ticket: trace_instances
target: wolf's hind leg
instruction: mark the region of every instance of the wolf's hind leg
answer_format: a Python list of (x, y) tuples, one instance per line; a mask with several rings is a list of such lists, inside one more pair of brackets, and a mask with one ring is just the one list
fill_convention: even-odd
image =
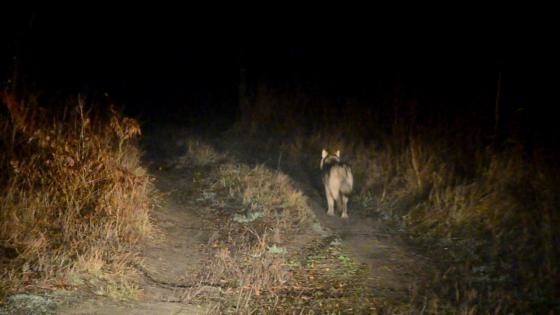
[(347, 210), (348, 197), (346, 195), (342, 195), (341, 197), (342, 201), (342, 213), (341, 218), (347, 219), (348, 217), (348, 208)]
[(328, 207), (327, 214), (330, 216), (334, 216), (334, 199), (332, 195), (327, 187), (325, 187), (325, 192), (327, 200)]

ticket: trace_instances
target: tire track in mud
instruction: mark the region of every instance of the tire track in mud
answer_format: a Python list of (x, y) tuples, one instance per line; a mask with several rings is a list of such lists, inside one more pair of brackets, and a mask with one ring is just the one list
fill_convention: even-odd
[(299, 187), (309, 199), (309, 205), (313, 210), (317, 219), (329, 233), (335, 235), (342, 240), (344, 246), (348, 251), (359, 262), (367, 265), (369, 271), (367, 284), (375, 296), (381, 296), (409, 303), (415, 296), (419, 287), (432, 273), (433, 266), (427, 257), (423, 256), (413, 247), (405, 242), (403, 233), (393, 230), (380, 220), (373, 217), (366, 216), (361, 213), (352, 212), (351, 205), (349, 209), (349, 219), (340, 219), (340, 213), (335, 212), (337, 216), (331, 217), (326, 214), (326, 200), (312, 184), (312, 177), (310, 173), (303, 170), (298, 171), (308, 178), (303, 183), (299, 182)]

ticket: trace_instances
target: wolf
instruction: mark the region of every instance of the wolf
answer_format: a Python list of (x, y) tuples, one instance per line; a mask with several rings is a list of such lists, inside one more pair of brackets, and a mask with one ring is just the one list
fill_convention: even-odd
[(334, 217), (334, 202), (337, 201), (337, 207), (342, 211), (341, 218), (348, 219), (348, 213), (347, 204), (349, 196), (353, 189), (353, 177), (351, 167), (347, 164), (341, 161), (340, 156), (340, 150), (337, 150), (335, 155), (329, 154), (324, 148), (322, 151), (322, 157), (320, 165), (321, 174), (327, 200), (328, 207), (327, 214)]

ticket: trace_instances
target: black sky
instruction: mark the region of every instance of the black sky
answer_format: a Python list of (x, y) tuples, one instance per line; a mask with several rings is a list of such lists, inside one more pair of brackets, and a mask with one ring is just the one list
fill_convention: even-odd
[(502, 71), (505, 99), (524, 104), (555, 106), (558, 77), (558, 62), (553, 43), (544, 31), (533, 31), (523, 24), (476, 30), (476, 20), (455, 29), (439, 23), (426, 28), (430, 21), (403, 26), (398, 20), (391, 24), (373, 23), (370, 29), (362, 25), (350, 26), (343, 20), (332, 20), (329, 26), (323, 28), (310, 21), (311, 27), (293, 27), (287, 17), (270, 30), (259, 24), (239, 27), (241, 17), (233, 16), (227, 19), (198, 17), (197, 11), (143, 8), (142, 12), (97, 6), (68, 10), (48, 8), (30, 8), (14, 11), (2, 20), (2, 29), (5, 34), (0, 64), (3, 83), (11, 76), (14, 65), (13, 57), (18, 56), (19, 66), (27, 81), (41, 89), (74, 92), (109, 91), (126, 102), (141, 107), (151, 106), (155, 103), (172, 108), (188, 101), (234, 103), (241, 65), (246, 67), (253, 79), (286, 88), (309, 86), (319, 92), (343, 97), (370, 96), (374, 93), (394, 93), (396, 87), (406, 96), (457, 103), (483, 100), (491, 105), (498, 73)]

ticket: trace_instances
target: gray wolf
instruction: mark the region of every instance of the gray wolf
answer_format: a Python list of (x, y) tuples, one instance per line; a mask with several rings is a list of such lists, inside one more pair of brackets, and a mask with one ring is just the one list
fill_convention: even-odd
[(322, 151), (322, 157), (320, 165), (322, 180), (324, 186), (328, 207), (327, 214), (334, 217), (334, 203), (337, 202), (337, 208), (342, 211), (341, 218), (348, 218), (347, 202), (353, 188), (353, 176), (349, 165), (341, 161), (340, 156), (340, 150), (336, 151), (336, 155), (329, 154), (324, 148)]

